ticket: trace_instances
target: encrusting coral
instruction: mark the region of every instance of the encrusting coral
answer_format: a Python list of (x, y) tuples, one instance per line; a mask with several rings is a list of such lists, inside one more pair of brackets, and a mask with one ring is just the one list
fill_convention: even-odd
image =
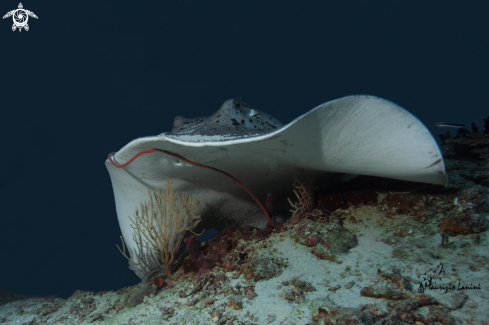
[[(141, 203), (140, 209), (135, 211), (134, 219), (130, 217), (134, 231), (133, 238), (138, 247), (138, 251), (133, 250), (129, 258), (125, 252), (125, 245), (123, 240), (123, 249), (117, 246), (122, 254), (129, 260), (130, 268), (136, 272), (143, 280), (158, 271), (163, 271), (169, 278), (171, 274), (171, 266), (174, 261), (182, 243), (184, 234), (188, 231), (197, 236), (201, 234), (196, 234), (192, 231), (200, 221), (200, 217), (195, 215), (197, 211), (200, 199), (196, 199), (186, 193), (174, 192), (171, 186), (172, 182), (167, 179), (166, 189), (160, 190), (157, 188), (153, 198), (148, 187), (150, 201)], [(138, 258), (134, 262), (134, 256)]]

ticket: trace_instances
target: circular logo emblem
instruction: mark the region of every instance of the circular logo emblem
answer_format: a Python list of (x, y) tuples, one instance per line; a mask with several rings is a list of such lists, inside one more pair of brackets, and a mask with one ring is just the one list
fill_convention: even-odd
[(22, 27), (26, 25), (28, 20), (28, 16), (27, 12), (23, 9), (17, 9), (13, 15), (14, 24), (19, 27)]

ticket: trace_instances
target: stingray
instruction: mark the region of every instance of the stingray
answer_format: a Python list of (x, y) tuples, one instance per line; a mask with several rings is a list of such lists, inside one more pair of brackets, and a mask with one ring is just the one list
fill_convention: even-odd
[[(408, 181), (446, 185), (447, 177), (441, 152), (435, 140), (423, 123), (405, 109), (387, 100), (368, 95), (355, 95), (333, 100), (320, 105), (285, 125), (271, 115), (253, 108), (237, 99), (226, 100), (216, 113), (208, 117), (198, 117), (189, 119), (179, 116), (175, 118), (172, 131), (158, 135), (139, 138), (132, 141), (117, 152), (109, 155), (106, 164), (112, 182), (118, 219), (125, 242), (130, 251), (137, 249), (129, 216), (133, 216), (140, 203), (149, 200), (148, 190), (162, 189), (169, 178), (174, 189), (202, 199), (199, 212), (206, 227), (222, 228), (228, 225), (265, 227), (270, 222), (262, 205), (256, 202), (265, 202), (268, 193), (290, 193), (294, 180), (306, 175), (336, 182), (351, 179), (352, 175), (370, 175)], [(243, 183), (240, 187), (233, 179)]]

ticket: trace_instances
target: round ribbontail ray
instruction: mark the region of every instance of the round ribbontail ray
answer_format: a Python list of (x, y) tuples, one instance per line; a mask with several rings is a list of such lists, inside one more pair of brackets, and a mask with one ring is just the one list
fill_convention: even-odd
[(352, 175), (370, 175), (408, 181), (445, 185), (447, 181), (443, 159), (439, 147), (426, 127), (413, 115), (401, 107), (387, 100), (368, 95), (354, 95), (330, 101), (316, 107), (284, 126), (275, 118), (236, 99), (227, 100), (216, 113), (208, 117), (185, 118), (177, 115), (171, 132), (135, 139), (107, 158), (106, 165), (112, 182), (118, 219), (127, 248), (131, 251), (137, 249), (130, 220), (141, 203), (149, 200), (148, 191), (164, 188), (169, 178), (175, 191), (184, 192), (201, 199), (199, 213), (206, 228), (214, 227), (218, 229), (231, 225), (264, 227), (269, 221), (253, 197), (229, 175), (240, 181), (263, 204), (268, 193), (290, 195), (293, 188), (294, 179), (305, 175), (329, 179), (333, 182), (350, 179)]

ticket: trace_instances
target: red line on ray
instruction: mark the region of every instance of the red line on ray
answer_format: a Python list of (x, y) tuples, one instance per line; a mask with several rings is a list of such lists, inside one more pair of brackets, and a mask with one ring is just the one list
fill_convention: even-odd
[(121, 164), (116, 163), (112, 158), (115, 152), (110, 153), (108, 156), (109, 161), (117, 168), (122, 168), (127, 166), (138, 157), (144, 154), (155, 152), (161, 152), (171, 156), (175, 157), (193, 165), (204, 168), (210, 169), (225, 175), (233, 180), (238, 184), (255, 200), (262, 210), (266, 216), (268, 220), (269, 225), (272, 226), (271, 218), (268, 212), (253, 193), (253, 192), (237, 179), (233, 176), (228, 173), (214, 167), (208, 166), (191, 160), (182, 156), (165, 150), (159, 149), (148, 149), (139, 152), (135, 155), (129, 160), (125, 163)]

